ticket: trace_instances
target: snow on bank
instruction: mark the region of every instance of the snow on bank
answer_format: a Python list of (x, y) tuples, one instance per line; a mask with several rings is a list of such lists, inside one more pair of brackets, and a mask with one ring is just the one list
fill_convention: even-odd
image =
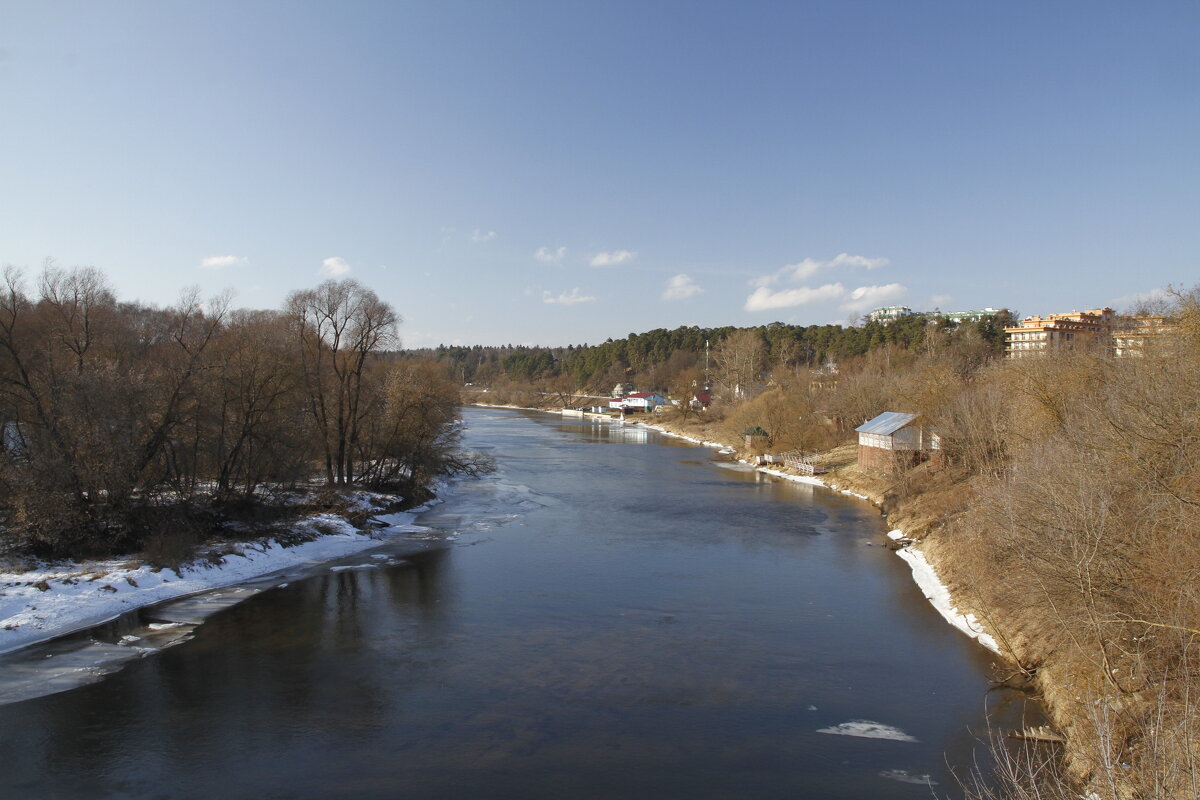
[(810, 476), (797, 475), (759, 466), (758, 471), (783, 479), (805, 484), (825, 487), (841, 494), (857, 498), (863, 500), (871, 500), (867, 496), (847, 490), (838, 488), (831, 486), (818, 478)]
[(25, 572), (0, 572), (0, 654), (91, 626), (102, 624), (136, 608), (257, 578), (285, 569), (311, 566), (380, 545), (383, 537), (402, 532), (424, 530), (412, 524), (415, 512), (404, 512), (380, 517), (390, 526), (370, 535), (360, 532), (344, 519), (333, 515), (318, 515), (296, 526), (319, 534), (315, 539), (288, 548), (273, 539), (236, 545), (237, 553), (225, 555), (212, 562), (202, 561), (180, 570), (159, 569), (126, 560), (71, 562)]
[(735, 448), (729, 446), (722, 443), (702, 440), (687, 436), (650, 423), (637, 423), (648, 429), (654, 430), (665, 436), (680, 439), (703, 446), (716, 449), (722, 454), (732, 454), (736, 452)]
[(933, 606), (949, 623), (997, 654), (1001, 654), (1000, 647), (994, 638), (985, 631), (973, 614), (961, 614), (954, 605), (948, 588), (941, 582), (934, 569), (927, 560), (924, 553), (911, 545), (898, 550), (897, 554), (910, 565), (916, 583)]

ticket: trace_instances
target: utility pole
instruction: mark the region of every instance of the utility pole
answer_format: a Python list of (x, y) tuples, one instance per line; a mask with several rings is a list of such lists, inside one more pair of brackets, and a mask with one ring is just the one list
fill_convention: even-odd
[(705, 391), (711, 391), (711, 383), (709, 375), (709, 340), (706, 338), (705, 345)]

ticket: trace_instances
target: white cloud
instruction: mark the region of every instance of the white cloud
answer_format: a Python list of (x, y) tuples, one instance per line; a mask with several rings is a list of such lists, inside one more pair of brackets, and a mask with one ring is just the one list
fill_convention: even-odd
[(939, 308), (944, 305), (948, 304), (953, 300), (953, 296), (946, 294), (939, 294), (931, 297), (931, 304), (935, 307)]
[(564, 245), (556, 248), (540, 247), (534, 254), (534, 258), (542, 263), (555, 264), (560, 263), (567, 253), (567, 249)]
[(202, 259), (200, 266), (204, 269), (212, 269), (214, 270), (227, 268), (233, 266), (240, 266), (248, 264), (248, 258), (243, 256), (225, 255), (227, 256), (212, 256)]
[(584, 296), (580, 294), (580, 289), (576, 287), (569, 293), (562, 293), (555, 297), (548, 291), (543, 292), (543, 302), (547, 304), (555, 304), (572, 305), (580, 303), (591, 302), (597, 299), (593, 296)]
[(823, 262), (810, 258), (806, 258), (799, 263), (785, 266), (781, 271), (781, 276), (785, 275), (794, 281), (803, 281), (815, 276), (822, 268), (829, 266), (833, 262)]
[(334, 256), (324, 259), (322, 263), (321, 273), (329, 277), (337, 277), (350, 272), (352, 267), (341, 257)]
[(1153, 308), (1162, 304), (1170, 298), (1170, 294), (1165, 288), (1156, 288), (1145, 292), (1129, 294), (1112, 300), (1107, 304), (1117, 310), (1135, 310), (1142, 306), (1147, 306)]
[(845, 289), (841, 283), (832, 283), (815, 288), (803, 287), (773, 291), (766, 286), (760, 286), (748, 297), (744, 305), (745, 311), (758, 311), (790, 307), (837, 299), (844, 295)]
[(667, 283), (667, 287), (662, 296), (664, 300), (677, 300), (687, 298), (703, 292), (704, 290), (694, 282), (690, 276), (684, 273), (680, 273), (669, 279)]
[(878, 285), (858, 287), (851, 292), (847, 301), (839, 307), (844, 310), (854, 312), (862, 312), (885, 305), (901, 298), (907, 293), (907, 288), (898, 283), (883, 285)]
[(853, 256), (846, 253), (841, 253), (835, 257), (832, 261), (827, 262), (829, 267), (861, 267), (871, 270), (879, 268), (888, 265), (891, 261), (887, 258), (872, 258), (861, 256)]
[(633, 260), (637, 255), (636, 251), (620, 250), (609, 252), (599, 252), (592, 258), (590, 264), (594, 267), (602, 267), (618, 265)]
[(872, 258), (842, 253), (831, 259), (822, 261), (808, 257), (797, 263), (786, 265), (775, 272), (750, 280), (752, 286), (761, 287), (773, 285), (784, 279), (794, 282), (803, 282), (815, 276), (823, 270), (863, 268), (871, 270), (888, 265), (891, 261), (886, 258)]
[(480, 229), (475, 229), (472, 233), (470, 238), (474, 242), (485, 242), (493, 240), (497, 237), (496, 231), (484, 231)]

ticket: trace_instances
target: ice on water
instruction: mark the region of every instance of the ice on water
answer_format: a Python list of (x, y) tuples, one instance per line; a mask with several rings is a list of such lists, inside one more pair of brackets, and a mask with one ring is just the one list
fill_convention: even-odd
[(865, 738), (910, 742), (918, 742), (916, 738), (895, 727), (869, 720), (853, 720), (834, 726), (818, 729), (817, 733)]
[(258, 588), (234, 586), (216, 590), (165, 604), (146, 612), (147, 618), (158, 622), (200, 624), (208, 617), (220, 611), (230, 607), (260, 592)]
[(913, 774), (903, 769), (892, 769), (882, 771), (878, 774), (883, 778), (900, 782), (919, 785), (933, 786), (939, 784), (928, 774)]
[(115, 643), (86, 638), (61, 640), (32, 647), (0, 658), (0, 704), (19, 702), (74, 689), (98, 681), (122, 668), (125, 664), (190, 639), (195, 626), (181, 623), (152, 623), (123, 636)]

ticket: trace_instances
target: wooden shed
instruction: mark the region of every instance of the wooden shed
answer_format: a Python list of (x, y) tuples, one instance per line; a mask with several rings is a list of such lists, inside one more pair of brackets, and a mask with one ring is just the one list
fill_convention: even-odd
[(754, 426), (742, 432), (745, 440), (745, 444), (746, 448), (757, 455), (763, 453), (769, 441), (770, 433), (760, 426)]
[(940, 439), (937, 434), (922, 425), (919, 415), (900, 412), (885, 412), (857, 427), (859, 468), (888, 473), (909, 468), (930, 458), (931, 454), (940, 450)]

